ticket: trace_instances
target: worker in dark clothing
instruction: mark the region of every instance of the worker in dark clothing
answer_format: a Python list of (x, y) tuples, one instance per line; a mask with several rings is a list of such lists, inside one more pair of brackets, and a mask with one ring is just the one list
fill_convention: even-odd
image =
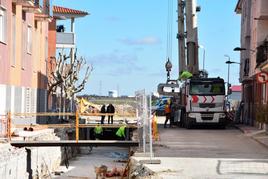
[(168, 101), (168, 102), (165, 106), (165, 113), (166, 119), (164, 124), (164, 128), (166, 128), (167, 122), (170, 121), (170, 128), (171, 126), (171, 114), (170, 101)]
[[(104, 104), (101, 108), (101, 109), (100, 113), (104, 113), (105, 114), (106, 112), (106, 106)], [(104, 124), (105, 115), (104, 115), (102, 115), (101, 118), (101, 124)]]
[[(115, 112), (115, 107), (111, 104), (109, 104), (107, 108), (107, 113), (109, 113), (114, 114)], [(113, 124), (113, 115), (108, 115), (108, 124), (110, 124), (110, 118), (111, 120), (111, 124)]]

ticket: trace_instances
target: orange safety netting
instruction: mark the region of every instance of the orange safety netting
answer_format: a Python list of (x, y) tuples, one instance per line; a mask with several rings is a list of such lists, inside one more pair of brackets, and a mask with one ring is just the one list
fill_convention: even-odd
[(157, 118), (155, 114), (154, 114), (152, 118), (152, 136), (154, 141), (159, 141), (159, 135), (158, 131)]

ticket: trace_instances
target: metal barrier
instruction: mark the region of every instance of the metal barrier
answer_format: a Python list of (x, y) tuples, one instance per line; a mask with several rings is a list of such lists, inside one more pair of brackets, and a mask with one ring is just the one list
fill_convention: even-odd
[[(75, 118), (74, 123), (62, 124), (47, 124), (43, 125), (41, 124), (35, 125), (31, 125), (31, 126), (51, 128), (75, 128), (76, 143), (78, 143), (79, 139), (79, 128), (94, 127), (97, 125), (95, 124), (81, 124), (80, 125), (79, 120), (81, 116), (101, 116), (106, 115), (104, 116), (115, 115), (111, 113), (80, 113), (77, 111), (74, 113), (16, 113), (12, 114), (9, 112), (6, 117), (5, 115), (6, 121), (6, 131), (6, 135), (9, 141), (11, 141), (11, 128), (14, 126), (11, 126), (12, 122), (12, 117), (18, 117), (25, 116), (23, 117), (42, 116), (49, 116), (47, 117), (56, 116), (75, 116)], [(100, 125), (104, 128), (118, 128), (123, 125), (117, 124), (102, 124)], [(30, 125), (28, 124), (20, 124), (18, 125), (14, 125), (15, 127), (20, 128), (26, 127)], [(126, 128), (137, 128), (137, 126), (132, 124), (133, 125), (126, 125)], [(5, 124), (5, 120), (1, 120), (3, 124), (4, 122)]]

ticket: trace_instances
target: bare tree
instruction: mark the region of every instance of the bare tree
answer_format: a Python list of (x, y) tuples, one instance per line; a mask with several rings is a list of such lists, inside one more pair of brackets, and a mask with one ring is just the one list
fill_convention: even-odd
[[(88, 65), (87, 66), (86, 61), (83, 57), (77, 58), (76, 53), (75, 53), (73, 62), (71, 63), (69, 67), (65, 67), (67, 68), (67, 73), (71, 71), (71, 72), (64, 81), (64, 88), (65, 96), (67, 99), (71, 99), (76, 93), (81, 92), (84, 88), (91, 73), (93, 69), (94, 68), (90, 65)], [(81, 70), (85, 67), (86, 67), (86, 70), (83, 78), (80, 82), (79, 79)]]
[[(62, 50), (59, 54), (58, 60), (56, 60), (56, 64), (55, 68), (51, 73), (50, 79), (48, 85), (48, 94), (51, 94), (57, 91), (57, 88), (60, 88), (64, 93), (64, 95), (65, 99), (72, 100), (75, 94), (83, 90), (91, 73), (93, 69), (92, 65), (87, 65), (84, 57), (77, 58), (76, 53), (75, 51), (74, 59), (70, 59), (70, 56), (66, 56), (66, 54)], [(82, 79), (78, 79), (80, 78), (80, 74), (83, 68), (87, 68), (84, 75)]]

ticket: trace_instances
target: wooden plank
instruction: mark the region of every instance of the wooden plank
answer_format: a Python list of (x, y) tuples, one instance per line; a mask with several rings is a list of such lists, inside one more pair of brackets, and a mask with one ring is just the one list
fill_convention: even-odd
[(127, 141), (109, 140), (78, 140), (80, 141), (72, 140), (64, 140), (58, 141), (49, 140), (45, 141), (12, 141), (9, 143), (13, 146), (18, 147), (43, 147), (70, 146), (109, 146), (128, 147), (136, 147), (140, 144), (138, 142), (134, 141)]
[[(77, 114), (75, 113), (65, 113), (61, 112), (57, 113), (53, 112), (42, 112), (44, 113), (40, 112), (42, 113), (13, 113), (10, 115), (15, 116), (19, 116), (17, 117), (26, 116), (74, 116)], [(135, 117), (135, 115), (126, 115), (114, 113), (79, 113), (79, 116), (104, 116), (102, 115), (107, 116), (111, 116), (120, 117), (118, 116), (127, 117)]]
[[(38, 128), (36, 129), (41, 128), (75, 128), (75, 124), (54, 124), (38, 125), (22, 124), (17, 124), (19, 125), (14, 125), (14, 127), (19, 128), (29, 127)], [(122, 126), (121, 124), (98, 124), (101, 126), (104, 128), (118, 128)], [(94, 128), (97, 124), (79, 124), (79, 128)], [(134, 124), (133, 124), (126, 125), (126, 128), (131, 128), (135, 129), (139, 127), (138, 126)]]

